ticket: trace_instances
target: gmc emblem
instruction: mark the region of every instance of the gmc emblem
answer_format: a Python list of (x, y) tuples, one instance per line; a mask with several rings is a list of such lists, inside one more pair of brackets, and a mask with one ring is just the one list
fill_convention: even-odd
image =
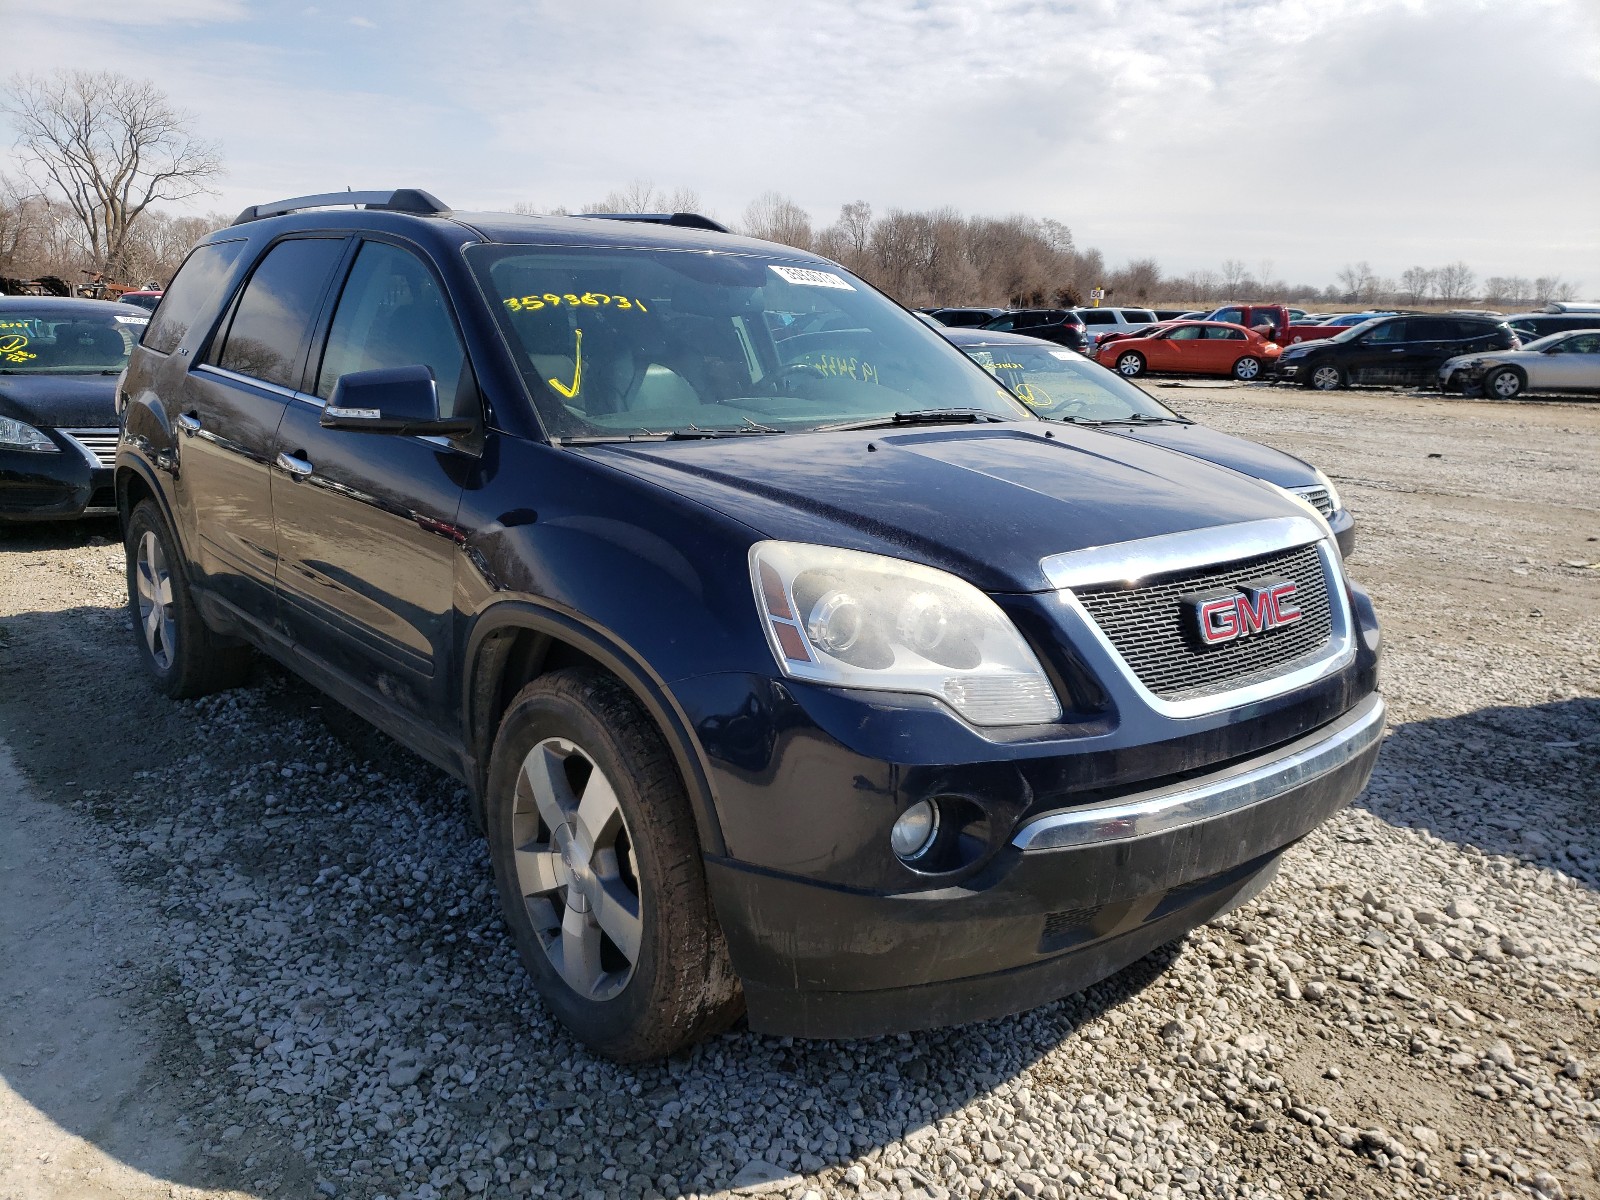
[(1280, 578), (1269, 578), (1217, 592), (1182, 596), (1180, 600), (1194, 631), (1205, 646), (1213, 646), (1223, 644), (1295, 623), (1303, 616), (1294, 599), (1298, 587), (1293, 581)]

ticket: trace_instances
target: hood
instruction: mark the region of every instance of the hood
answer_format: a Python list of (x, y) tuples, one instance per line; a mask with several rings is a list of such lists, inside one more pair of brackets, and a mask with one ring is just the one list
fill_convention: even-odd
[(0, 375), (0, 415), (24, 421), (37, 427), (90, 428), (116, 428), (120, 423), (114, 405), (116, 375)]
[(1316, 486), (1318, 482), (1313, 467), (1296, 457), (1260, 444), (1197, 424), (1162, 423), (1145, 426), (1109, 426), (1105, 430), (1118, 436), (1188, 454), (1286, 488)]
[(1304, 515), (1301, 506), (1253, 479), (1140, 441), (1067, 425), (1021, 422), (1006, 425), (761, 436), (738, 439), (601, 445), (576, 451), (732, 516), (768, 538), (828, 545), (906, 558), (951, 572), (992, 593), (1048, 590), (1039, 560), (1056, 553), (1255, 519)]
[(1330, 336), (1294, 341), (1282, 347), (1282, 358), (1299, 357), (1302, 352), (1308, 352), (1326, 347), (1333, 344), (1331, 334)]
[(1450, 357), (1441, 364), (1440, 370), (1463, 366), (1469, 363), (1480, 363), (1486, 365), (1494, 365), (1521, 360), (1535, 359), (1543, 357), (1538, 352), (1526, 353), (1519, 350), (1496, 350), (1492, 349)]

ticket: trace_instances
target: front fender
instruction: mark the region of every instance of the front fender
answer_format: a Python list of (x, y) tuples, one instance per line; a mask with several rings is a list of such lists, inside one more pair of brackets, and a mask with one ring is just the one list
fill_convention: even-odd
[(690, 800), (704, 852), (722, 856), (726, 850), (711, 784), (709, 767), (689, 719), (669, 687), (639, 654), (599, 627), (572, 613), (530, 598), (499, 600), (481, 611), (472, 622), (466, 638), (461, 693), (465, 707), (462, 717), (469, 754), (469, 776), (481, 794), (488, 767), (488, 751), (493, 742), (493, 703), (499, 692), (497, 668), (504, 665), (489, 650), (492, 640), (529, 630), (574, 647), (623, 681), (655, 722), (674, 757)]

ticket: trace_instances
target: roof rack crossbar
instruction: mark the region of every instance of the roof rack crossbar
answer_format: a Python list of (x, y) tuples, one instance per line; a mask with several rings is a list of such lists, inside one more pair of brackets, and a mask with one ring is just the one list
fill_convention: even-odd
[(265, 218), (316, 208), (356, 206), (372, 209), (434, 216), (447, 214), (451, 209), (425, 190), (408, 188), (389, 191), (349, 191), (297, 197), (266, 204), (252, 206), (243, 210), (232, 224), (238, 225)]
[(587, 219), (598, 219), (652, 223), (687, 228), (694, 228), (723, 233), (731, 233), (730, 229), (721, 223), (700, 214), (688, 212), (664, 213), (597, 213), (572, 214)]

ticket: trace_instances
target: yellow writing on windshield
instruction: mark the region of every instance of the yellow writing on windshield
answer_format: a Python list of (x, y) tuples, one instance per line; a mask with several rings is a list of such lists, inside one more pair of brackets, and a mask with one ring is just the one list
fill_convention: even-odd
[(854, 357), (845, 357), (819, 352), (803, 355), (796, 365), (810, 368), (827, 377), (847, 377), (863, 382), (876, 384), (880, 383), (878, 371), (874, 365)]
[(574, 375), (570, 386), (565, 384), (558, 380), (553, 378), (547, 380), (550, 386), (565, 398), (569, 400), (575, 398), (581, 388), (582, 359), (581, 355), (582, 329), (578, 327), (575, 331)]
[(0, 335), (0, 361), (19, 363), (34, 359), (38, 356), (24, 348), (29, 344), (29, 339), (21, 334)]
[(586, 292), (582, 294), (570, 293), (558, 294), (554, 293), (534, 294), (505, 299), (503, 303), (511, 312), (531, 312), (547, 308), (572, 307), (611, 307), (619, 310), (649, 312), (643, 301), (625, 296), (593, 292)]

